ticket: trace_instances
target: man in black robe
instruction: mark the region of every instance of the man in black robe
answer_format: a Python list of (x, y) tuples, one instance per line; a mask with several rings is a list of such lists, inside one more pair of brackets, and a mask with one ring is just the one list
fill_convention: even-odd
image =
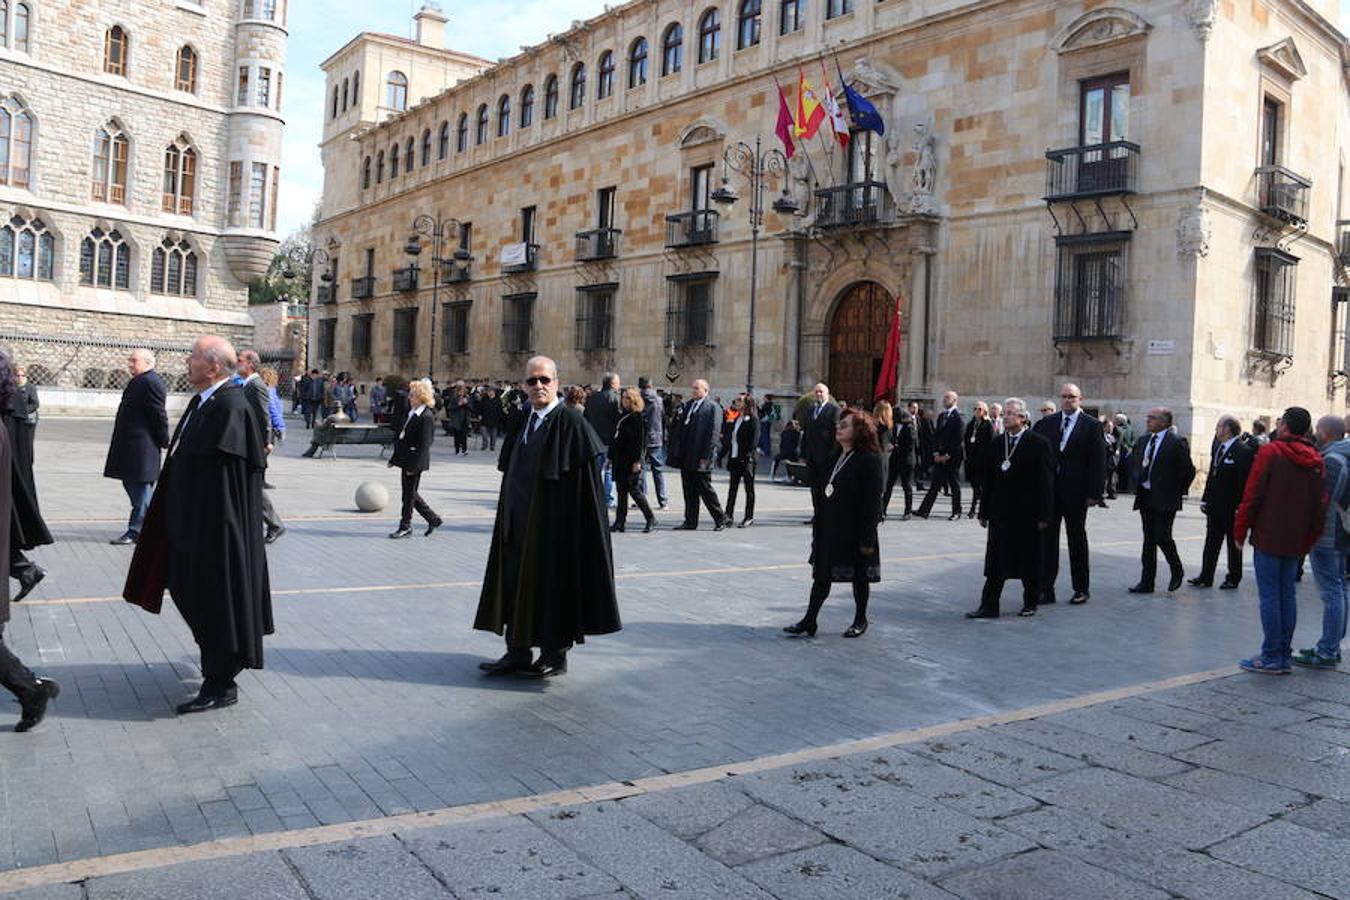
[(12, 461), (10, 465), (12, 508), (10, 513), (9, 556), (9, 576), (19, 581), (20, 589), (12, 598), (13, 602), (21, 601), (45, 578), (46, 570), (27, 558), (25, 552), (38, 546), (53, 544), (53, 539), (40, 512), (33, 470), (33, 433), (36, 421), (36, 389), (32, 391), (31, 410), (25, 398), (27, 394), (16, 387), (16, 393), (0, 409), (11, 447)]
[(1023, 607), (1019, 615), (1030, 616), (1036, 613), (1043, 567), (1042, 537), (1054, 513), (1054, 483), (1053, 448), (1045, 438), (1027, 428), (1028, 418), (1025, 401), (1010, 397), (1003, 405), (1004, 434), (993, 442), (989, 455), (978, 515), (981, 526), (988, 529), (985, 568), (986, 581), (978, 609), (965, 614), (968, 619), (999, 617), (999, 603), (1004, 583), (1009, 578), (1021, 579), (1023, 587)]
[(197, 339), (188, 362), (188, 380), (197, 391), (179, 422), (133, 560), (123, 597), (156, 613), (166, 585), (201, 650), (202, 685), (197, 697), (176, 707), (179, 714), (222, 708), (237, 703), (236, 677), (243, 668), (263, 668), (263, 636), (274, 632), (263, 534), (262, 483), (264, 468), (264, 438), (242, 388), (230, 381), (238, 359), (233, 347), (223, 338), (212, 336)]
[[(557, 363), (539, 355), (527, 361), (525, 382), (529, 400), (528, 414), (518, 419), (502, 445), (498, 467), (503, 474), (492, 542), (474, 628), (505, 634), (507, 651), (499, 660), (479, 664), (487, 675), (518, 674), (545, 679), (566, 673), (566, 652), (586, 636), (611, 633), (621, 629), (615, 589), (608, 521), (597, 460), (605, 448), (582, 414), (559, 401)], [(533, 660), (533, 647), (540, 647), (539, 659)]]

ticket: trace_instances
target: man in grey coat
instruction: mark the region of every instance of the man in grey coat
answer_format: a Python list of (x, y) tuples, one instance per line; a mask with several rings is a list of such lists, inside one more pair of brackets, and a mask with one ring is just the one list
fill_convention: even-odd
[(645, 473), (650, 470), (660, 510), (669, 507), (663, 471), (666, 461), (664, 423), (664, 403), (651, 384), (650, 379), (644, 376), (639, 378), (638, 386), (645, 405), (642, 413), (647, 430), (648, 437), (644, 463), (643, 477), (639, 482), (640, 489), (646, 494), (646, 484)]
[(725, 516), (711, 481), (711, 472), (720, 434), (722, 411), (716, 401), (708, 397), (709, 385), (705, 380), (697, 379), (691, 384), (691, 397), (677, 415), (677, 429), (673, 438), (670, 464), (680, 469), (685, 508), (684, 521), (674, 530), (696, 530), (698, 526), (700, 500), (706, 507), (713, 520), (715, 532), (726, 528)]

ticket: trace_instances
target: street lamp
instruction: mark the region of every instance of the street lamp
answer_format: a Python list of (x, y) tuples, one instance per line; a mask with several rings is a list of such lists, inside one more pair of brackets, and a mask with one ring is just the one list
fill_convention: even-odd
[(788, 160), (778, 148), (763, 149), (760, 136), (756, 136), (754, 148), (740, 141), (725, 150), (722, 183), (709, 197), (712, 201), (722, 206), (732, 206), (739, 198), (729, 179), (729, 171), (734, 171), (746, 178), (750, 191), (750, 221), (752, 234), (749, 325), (746, 388), (747, 393), (752, 393), (754, 388), (754, 347), (757, 307), (757, 267), (758, 241), (764, 218), (764, 199), (766, 183), (771, 176), (783, 180), (782, 192), (772, 204), (773, 211), (785, 215), (796, 215), (799, 211), (799, 204), (787, 188)]
[(450, 228), (462, 233), (463, 225), (457, 218), (420, 214), (413, 220), (411, 231), (404, 249), (406, 254), (414, 259), (410, 266), (416, 271), (417, 266), (416, 259), (421, 253), (421, 237), (428, 237), (432, 243), (432, 303), (430, 321), (430, 340), (428, 370), (428, 379), (434, 382), (436, 327), (436, 315), (438, 304), (438, 290), (441, 279), (441, 267), (448, 264), (458, 265), (462, 269), (472, 260), (472, 255), (460, 244), (450, 257), (442, 257), (442, 247), (451, 234)]
[[(315, 264), (324, 267), (319, 276), (320, 281), (330, 286), (335, 279), (335, 274), (332, 270), (330, 256), (321, 247), (313, 247), (308, 250), (298, 246), (291, 249), (287, 255), (281, 275), (286, 282), (293, 282), (298, 276), (291, 263), (308, 268), (312, 274)], [(304, 341), (300, 342), (301, 354), (301, 370), (303, 371), (308, 367), (307, 348), (308, 335)], [(310, 297), (306, 295), (303, 300), (306, 305), (306, 324), (308, 328), (308, 306)]]

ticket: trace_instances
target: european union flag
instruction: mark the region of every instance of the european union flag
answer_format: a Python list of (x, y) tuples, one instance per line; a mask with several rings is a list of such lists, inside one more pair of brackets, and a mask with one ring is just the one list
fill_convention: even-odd
[(879, 135), (884, 135), (885, 131), (884, 121), (876, 107), (865, 98), (844, 79), (841, 70), (840, 79), (844, 86), (845, 97), (850, 117), (856, 128), (873, 131)]

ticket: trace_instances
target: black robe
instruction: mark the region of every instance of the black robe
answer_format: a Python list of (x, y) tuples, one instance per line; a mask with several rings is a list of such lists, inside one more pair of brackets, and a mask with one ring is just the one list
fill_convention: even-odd
[[(508, 435), (500, 453), (498, 468), (504, 474), (492, 541), (474, 628), (501, 634), (509, 624), (515, 646), (563, 647), (570, 643), (582, 643), (585, 636), (617, 632), (621, 627), (614, 580), (608, 516), (595, 458), (606, 449), (581, 412), (561, 403), (547, 416), (539, 458), (524, 524), (519, 559), (508, 549), (510, 466), (530, 417), (522, 415)], [(518, 567), (515, 573), (505, 571), (509, 565)]]
[(230, 652), (246, 668), (263, 668), (263, 635), (274, 633), (261, 506), (264, 465), (263, 436), (242, 387), (226, 382), (188, 418), (186, 429), (181, 420), (155, 492), (133, 559), (123, 597), (157, 613), (158, 596), (166, 585), (175, 603), (199, 645)]
[(978, 514), (981, 520), (987, 520), (988, 528), (984, 574), (988, 577), (1008, 579), (1041, 578), (1041, 534), (1037, 524), (1050, 521), (1054, 507), (1054, 487), (1053, 448), (1043, 436), (1027, 428), (1022, 431), (1016, 448), (1008, 459), (1010, 466), (1006, 472), (1002, 469), (1010, 436), (1005, 433), (992, 442), (987, 455), (983, 487)]
[[(878, 453), (855, 452), (834, 477), (833, 488), (826, 497), (823, 492), (841, 452), (836, 444), (836, 450), (819, 472), (822, 491), (813, 522), (811, 561), (815, 581), (848, 582), (858, 581), (878, 582), (880, 578), (880, 558), (877, 532), (883, 487), (881, 458)], [(873, 551), (866, 556), (860, 551), (869, 546)]]
[[(30, 550), (37, 546), (52, 544), (53, 539), (40, 512), (33, 472), (32, 438), (34, 429), (16, 416), (15, 403), (1, 412), (11, 449), (12, 463), (10, 467), (11, 475), (12, 507), (9, 541), (11, 549)], [(17, 405), (21, 410), (24, 404), (20, 400)]]

